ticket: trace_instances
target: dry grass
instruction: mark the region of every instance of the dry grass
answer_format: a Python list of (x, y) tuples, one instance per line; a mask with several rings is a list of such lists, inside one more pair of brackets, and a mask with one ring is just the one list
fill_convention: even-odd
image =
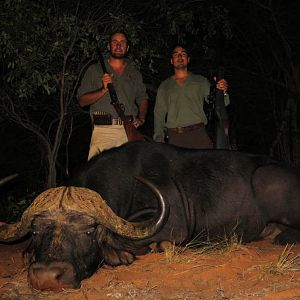
[(188, 243), (183, 246), (177, 246), (173, 243), (169, 243), (169, 247), (164, 248), (165, 258), (168, 263), (185, 261), (187, 256), (183, 255), (189, 250), (189, 261), (191, 261), (191, 257), (197, 258), (197, 256), (210, 253), (216, 251), (220, 251), (223, 253), (230, 253), (234, 251), (243, 250), (247, 249), (242, 243), (242, 239), (238, 237), (234, 230), (228, 235), (224, 235), (224, 237), (214, 241), (208, 241), (210, 240), (205, 241), (201, 240), (198, 236), (194, 238), (191, 242)]
[(279, 256), (277, 261), (275, 263), (273, 262), (267, 266), (265, 270), (266, 274), (284, 274), (286, 273), (300, 271), (300, 254), (296, 254), (292, 251), (293, 247), (293, 245), (286, 245), (283, 251)]

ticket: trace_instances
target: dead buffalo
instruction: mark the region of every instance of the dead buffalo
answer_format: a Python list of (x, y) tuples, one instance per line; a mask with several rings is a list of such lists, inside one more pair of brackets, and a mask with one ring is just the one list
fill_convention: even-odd
[(265, 156), (222, 150), (189, 150), (152, 142), (132, 142), (118, 148), (109, 150), (89, 161), (80, 173), (69, 184), (76, 187), (61, 187), (48, 190), (41, 194), (24, 213), (19, 224), (0, 224), (0, 241), (12, 241), (31, 232), (32, 242), (26, 251), (31, 259), (28, 275), (30, 284), (35, 288), (45, 290), (56, 290), (79, 287), (81, 280), (93, 274), (102, 263), (113, 265), (128, 264), (132, 263), (136, 256), (147, 252), (151, 243), (158, 243), (168, 240), (182, 245), (194, 239), (207, 241), (221, 238), (233, 232), (245, 242), (257, 239), (269, 223), (279, 223), (288, 227), (275, 238), (275, 242), (282, 244), (300, 242), (300, 175), (298, 170), (283, 165)]

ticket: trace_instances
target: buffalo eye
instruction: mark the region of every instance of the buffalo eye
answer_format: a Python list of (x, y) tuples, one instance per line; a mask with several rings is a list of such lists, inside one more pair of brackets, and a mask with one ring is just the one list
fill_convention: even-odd
[(43, 232), (44, 231), (38, 230), (33, 230), (31, 231), (31, 235), (33, 238), (37, 238), (42, 236)]
[(95, 228), (89, 228), (89, 229), (85, 231), (85, 234), (88, 236), (90, 236), (95, 232)]

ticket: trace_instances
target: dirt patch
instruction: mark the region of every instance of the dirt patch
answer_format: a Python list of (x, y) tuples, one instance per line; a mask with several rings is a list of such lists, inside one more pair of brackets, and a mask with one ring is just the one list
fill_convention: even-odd
[(85, 299), (93, 300), (136, 299), (146, 300), (151, 299), (218, 299), (264, 299), (269, 300), (300, 299), (300, 245), (286, 248), (286, 255), (283, 255), (285, 247), (273, 245), (268, 241), (260, 241), (233, 248), (201, 253), (201, 251), (187, 250), (180, 254), (180, 249), (174, 249), (165, 253), (154, 253), (139, 257), (132, 265), (113, 268), (105, 266), (90, 278), (83, 281), (80, 290), (69, 290), (59, 293), (46, 293), (30, 289), (27, 284), (26, 271), (22, 264), (22, 251), (27, 243), (12, 245), (0, 245), (0, 299), (60, 299), (80, 300)]

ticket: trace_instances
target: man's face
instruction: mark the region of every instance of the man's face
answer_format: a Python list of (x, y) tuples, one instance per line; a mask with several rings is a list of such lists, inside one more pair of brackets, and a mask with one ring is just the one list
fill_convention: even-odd
[(174, 67), (176, 69), (184, 69), (186, 68), (188, 64), (190, 59), (185, 49), (179, 46), (173, 50), (171, 59), (171, 63)]
[(121, 33), (117, 33), (113, 35), (109, 44), (108, 45), (108, 49), (110, 50), (111, 54), (112, 57), (121, 59), (125, 57), (126, 53), (128, 52), (129, 46), (128, 46), (126, 37)]

